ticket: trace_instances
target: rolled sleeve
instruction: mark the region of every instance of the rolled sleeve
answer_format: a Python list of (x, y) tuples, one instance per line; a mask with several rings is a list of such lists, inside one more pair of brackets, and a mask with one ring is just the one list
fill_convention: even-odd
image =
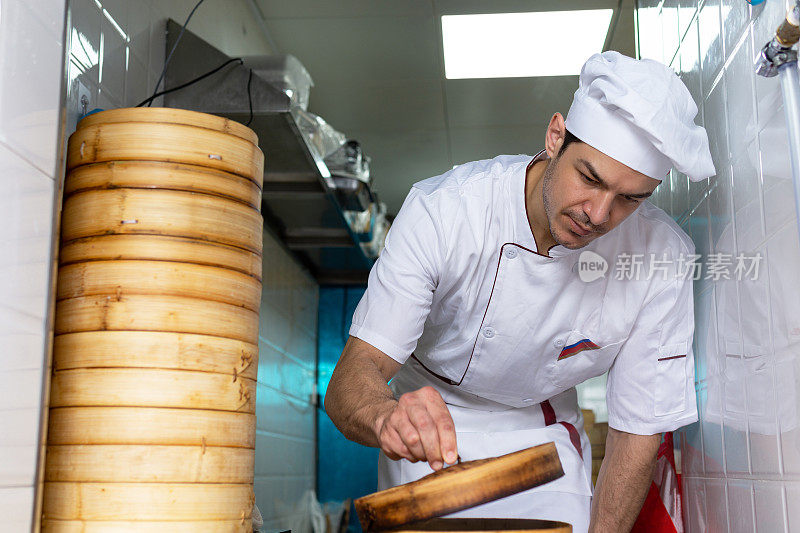
[(694, 329), (692, 279), (674, 279), (661, 286), (641, 311), (630, 335), (623, 345), (608, 373), (607, 400), (610, 427), (624, 432), (647, 435), (674, 430), (697, 420), (697, 410), (694, 389), (694, 364), (692, 341)]
[(404, 363), (413, 351), (421, 334), (430, 309), (434, 291), (438, 283), (439, 273), (445, 253), (444, 233), (435, 194), (427, 195), (414, 187), (407, 197), (387, 236), (384, 250), (370, 272), (367, 289), (355, 311), (349, 333), (373, 346), (400, 363)]

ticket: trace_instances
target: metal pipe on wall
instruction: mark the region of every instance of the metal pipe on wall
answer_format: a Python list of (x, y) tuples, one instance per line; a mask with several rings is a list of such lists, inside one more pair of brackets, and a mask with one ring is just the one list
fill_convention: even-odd
[(778, 70), (781, 84), (786, 122), (789, 138), (789, 151), (794, 187), (795, 199), (797, 211), (800, 219), (800, 81), (798, 77), (798, 65), (796, 60), (783, 64)]
[(797, 51), (792, 48), (800, 39), (800, 0), (795, 0), (794, 5), (788, 8), (785, 20), (780, 24), (773, 39), (764, 46), (756, 63), (756, 73), (765, 77), (779, 76), (781, 85), (786, 123), (789, 137), (789, 151), (799, 228), (800, 226), (800, 81), (798, 77), (798, 60)]

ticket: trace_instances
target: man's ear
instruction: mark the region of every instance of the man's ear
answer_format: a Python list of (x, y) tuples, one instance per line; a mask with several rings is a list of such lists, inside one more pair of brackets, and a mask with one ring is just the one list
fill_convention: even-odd
[(546, 130), (545, 147), (547, 153), (550, 158), (555, 158), (563, 144), (566, 134), (566, 128), (563, 116), (557, 112), (552, 117)]

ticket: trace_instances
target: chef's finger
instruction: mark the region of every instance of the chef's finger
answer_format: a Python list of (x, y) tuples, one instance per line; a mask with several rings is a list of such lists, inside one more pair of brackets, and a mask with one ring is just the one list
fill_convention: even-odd
[(401, 440), (410, 452), (409, 460), (414, 461), (426, 460), (426, 457), (419, 433), (408, 417), (406, 409), (398, 409), (392, 414), (390, 422), (399, 435)]
[(411, 453), (402, 441), (401, 437), (395, 429), (389, 426), (384, 426), (381, 436), (381, 448), (389, 459), (398, 460), (403, 458), (413, 460), (413, 457)]
[(430, 405), (427, 403), (419, 403), (411, 407), (409, 412), (410, 418), (420, 436), (421, 441), (425, 454), (425, 459), (430, 465), (432, 469), (437, 470), (442, 468), (443, 462), (437, 426), (429, 411)]
[(452, 417), (441, 396), (437, 394), (437, 399), (432, 401), (428, 408), (430, 414), (436, 426), (441, 450), (441, 456), (447, 464), (454, 464), (457, 460), (457, 441), (454, 424)]

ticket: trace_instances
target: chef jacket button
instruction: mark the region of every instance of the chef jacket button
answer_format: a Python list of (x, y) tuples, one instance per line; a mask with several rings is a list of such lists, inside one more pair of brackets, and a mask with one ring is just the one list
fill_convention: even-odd
[(556, 348), (560, 348), (564, 346), (565, 342), (561, 339), (556, 339), (553, 344)]
[(530, 398), (526, 399), (523, 399), (523, 402), (528, 403), (533, 402), (534, 400)]
[(516, 257), (518, 253), (516, 249), (512, 247), (511, 247), (506, 250), (505, 254), (507, 258), (512, 259)]
[(492, 338), (495, 334), (495, 330), (491, 327), (485, 327), (483, 330), (483, 334), (485, 338)]

